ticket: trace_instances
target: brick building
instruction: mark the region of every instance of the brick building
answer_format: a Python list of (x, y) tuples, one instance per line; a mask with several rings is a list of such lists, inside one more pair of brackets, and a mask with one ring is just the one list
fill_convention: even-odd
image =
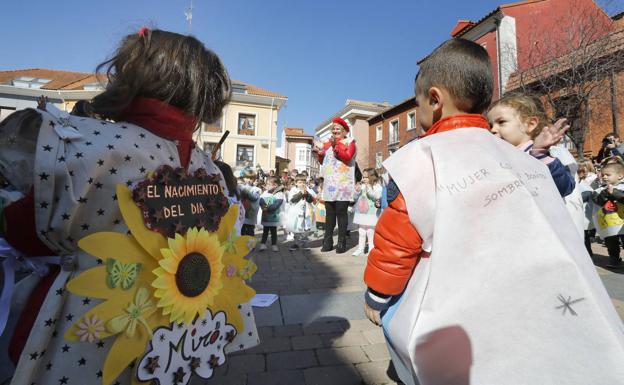
[(319, 172), (319, 165), (315, 156), (312, 156), (312, 150), (314, 138), (313, 136), (305, 133), (303, 128), (284, 128), (280, 150), (282, 153), (284, 158), (288, 160), (288, 167), (291, 169), (295, 169), (301, 172), (305, 170), (311, 176), (317, 176)]
[(399, 148), (420, 135), (421, 129), (417, 119), (415, 108), (416, 106), (414, 96), (396, 105), (389, 108), (374, 116), (368, 119), (369, 148), (368, 153), (369, 154), (368, 167), (381, 168), (381, 163)]

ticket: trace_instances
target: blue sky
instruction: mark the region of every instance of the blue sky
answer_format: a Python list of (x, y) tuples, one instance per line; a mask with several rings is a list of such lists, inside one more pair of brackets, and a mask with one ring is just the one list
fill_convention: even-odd
[[(193, 34), (220, 55), (233, 78), (286, 95), (289, 99), (279, 116), (279, 127), (302, 127), (310, 133), (320, 123), (344, 106), (346, 99), (399, 102), (412, 95), (417, 61), (446, 39), (458, 19), (479, 19), (506, 1), (482, 0), (394, 1), (350, 0), (194, 0)], [(111, 54), (123, 36), (137, 31), (143, 25), (184, 33), (190, 31), (184, 13), (191, 0), (156, 0), (60, 1), (40, 0), (20, 1), (6, 0), (2, 6), (0, 70), (36, 67), (77, 71), (93, 71), (97, 65)]]

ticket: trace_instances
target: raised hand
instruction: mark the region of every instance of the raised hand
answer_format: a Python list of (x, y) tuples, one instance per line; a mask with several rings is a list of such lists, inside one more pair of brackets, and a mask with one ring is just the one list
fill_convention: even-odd
[(555, 144), (559, 143), (567, 131), (570, 127), (566, 118), (561, 118), (555, 122), (552, 126), (548, 126), (544, 127), (538, 136), (534, 140), (534, 149), (548, 149)]

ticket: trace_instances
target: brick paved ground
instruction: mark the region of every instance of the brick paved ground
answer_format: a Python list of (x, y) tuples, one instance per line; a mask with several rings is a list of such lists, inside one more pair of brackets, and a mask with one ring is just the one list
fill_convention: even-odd
[[(361, 310), (363, 289), (362, 277), (366, 257), (353, 257), (349, 254), (320, 253), (320, 241), (313, 241), (310, 250), (291, 252), (287, 249), (288, 244), (281, 244), (279, 253), (267, 251), (254, 255), (259, 269), (253, 280), (252, 284), (258, 293), (280, 293), (280, 300), (268, 309), (255, 308), (261, 342), (258, 347), (231, 355), (228, 362), (217, 370), (214, 377), (206, 384), (241, 385), (289, 385), (396, 384), (397, 379), (392, 370), (381, 330), (365, 319)], [(606, 248), (595, 244), (597, 271), (605, 283), (620, 315), (624, 319), (624, 275), (602, 268), (607, 263)], [(306, 320), (302, 322), (290, 322), (290, 320)]]

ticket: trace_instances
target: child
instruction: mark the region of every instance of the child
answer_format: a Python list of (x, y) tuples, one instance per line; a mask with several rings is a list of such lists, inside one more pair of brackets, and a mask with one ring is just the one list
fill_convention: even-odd
[(263, 231), (261, 243), (258, 250), (263, 251), (267, 248), (266, 244), (269, 232), (271, 233), (271, 239), (272, 251), (276, 252), (280, 250), (277, 245), (277, 227), (280, 223), (280, 219), (283, 208), (284, 199), (283, 188), (279, 184), (279, 179), (276, 177), (268, 177), (266, 185), (268, 189), (260, 196), (260, 207), (262, 211), (261, 223), (263, 227)]
[[(244, 223), (245, 217), (245, 210), (243, 206), (240, 201), (240, 196), (238, 184), (238, 178), (235, 177), (231, 167), (226, 163), (222, 161), (218, 160), (214, 160), (215, 165), (219, 168), (223, 176), (226, 185), (228, 190), (228, 199), (231, 204), (237, 204), (238, 206), (237, 231), (237, 235), (240, 236), (242, 227)], [(242, 183), (242, 178), (240, 178)]]
[(242, 235), (254, 236), (255, 232), (255, 227), (258, 220), (260, 194), (263, 192), (257, 187), (253, 185), (256, 180), (256, 173), (250, 168), (246, 168), (242, 170), (242, 175), (244, 183), (240, 188), (240, 194), (242, 203), (245, 210), (245, 217), (244, 224), (241, 231)]
[[(562, 197), (569, 195), (573, 191), (575, 184), (573, 177), (567, 171), (559, 159), (551, 157), (547, 150), (562, 138), (568, 126), (564, 126), (560, 131), (557, 125), (550, 127), (547, 115), (540, 100), (536, 97), (523, 94), (515, 93), (504, 96), (490, 106), (487, 116), (490, 123), (492, 133), (538, 159), (547, 165), (556, 186)], [(564, 122), (560, 120), (559, 125)]]
[[(174, 378), (211, 377), (207, 359), (214, 368), (225, 363), (224, 352), (252, 347), (258, 343), (250, 303), (254, 291), (242, 281), (253, 273), (253, 267), (244, 263), (251, 239), (236, 236), (237, 229), (231, 215), (219, 216), (224, 210), (233, 213), (226, 197), (232, 192), (208, 154), (193, 143), (193, 132), (203, 123), (217, 122), (231, 97), (231, 81), (219, 57), (194, 37), (161, 30), (143, 29), (124, 38), (113, 57), (98, 67), (97, 73), (109, 75), (106, 87), (91, 103), (94, 118), (68, 115), (48, 104), (45, 109), (25, 109), (5, 118), (0, 127), (0, 170), (6, 179), (26, 196), (3, 209), (2, 218), (7, 244), (12, 246), (11, 254), (34, 263), (59, 259), (42, 278), (29, 279), (30, 290), (16, 291), (15, 302), (29, 298), (14, 334), (10, 353), (17, 364), (12, 385), (171, 383)], [(220, 346), (197, 343), (197, 338), (210, 334), (226, 336)], [(167, 367), (168, 346), (184, 346), (188, 353), (170, 351), (176, 364)], [(185, 198), (165, 197), (164, 188), (185, 194)], [(202, 210), (204, 217), (192, 215), (190, 201)], [(232, 267), (223, 266), (225, 248)]]
[(359, 225), (359, 236), (358, 247), (352, 256), (360, 256), (364, 254), (366, 242), (368, 237), (368, 248), (369, 252), (373, 249), (374, 245), (373, 237), (378, 217), (381, 212), (380, 200), (382, 196), (382, 188), (376, 171), (372, 168), (363, 170), (361, 183), (356, 184), (356, 199), (354, 219), (353, 223)]
[(622, 266), (622, 261), (620, 257), (620, 244), (624, 239), (624, 201), (624, 166), (618, 162), (606, 164), (601, 171), (602, 178), (606, 185), (593, 192), (591, 198), (594, 204), (594, 224), (598, 234), (605, 242), (608, 252), (610, 261), (608, 266), (614, 268), (618, 268)]
[(577, 185), (581, 192), (583, 204), (583, 209), (585, 214), (584, 227), (584, 242), (589, 255), (593, 258), (593, 251), (591, 247), (592, 238), (594, 238), (596, 233), (595, 227), (593, 223), (593, 218), (592, 205), (590, 201), (592, 193), (599, 187), (599, 179), (597, 175), (592, 160), (585, 160), (580, 163), (577, 172), (579, 181)]
[(322, 198), (323, 187), (323, 183), (324, 179), (320, 176), (317, 180), (317, 190), (316, 194), (317, 198), (317, 201), (315, 209), (315, 216), (316, 226), (315, 237), (321, 237), (320, 232), (325, 230), (324, 229), (326, 215), (326, 211), (325, 202)]
[[(383, 163), (397, 189), (389, 188), (389, 204), (377, 222), (374, 248), (369, 255), (364, 277), (368, 288), (365, 311), (370, 320), (380, 325), (383, 310), (383, 327), (395, 368), (404, 383), (439, 384), (526, 384), (572, 382), (579, 384), (593, 383), (597, 377), (603, 384), (619, 384), (624, 376), (624, 338), (621, 322), (590, 260), (545, 165), (490, 134), (487, 120), (481, 115), (490, 103), (493, 85), (489, 57), (483, 46), (469, 40), (451, 39), (440, 46), (422, 62), (415, 82), (416, 114), (427, 134), (400, 149)], [(600, 369), (586, 362), (600, 363)]]
[(294, 234), (294, 243), (290, 246), (289, 251), (295, 251), (302, 247), (305, 247), (307, 235), (314, 228), (314, 208), (313, 204), (315, 200), (315, 196), (313, 192), (306, 187), (306, 177), (302, 174), (298, 174), (295, 179), (295, 186), (289, 191), (289, 199), (290, 205), (287, 217), (287, 229)]

